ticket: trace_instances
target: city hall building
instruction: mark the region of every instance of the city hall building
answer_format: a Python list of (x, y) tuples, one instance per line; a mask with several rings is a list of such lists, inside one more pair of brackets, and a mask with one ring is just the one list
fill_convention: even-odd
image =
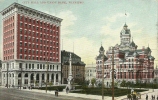
[[(102, 45), (99, 50), (99, 54), (96, 58), (96, 62), (97, 66), (96, 67), (97, 71), (96, 75), (97, 81), (102, 81), (102, 77), (103, 75), (105, 80), (105, 82), (104, 80), (106, 86), (108, 86), (111, 84), (112, 80), (112, 55), (114, 55), (114, 78), (115, 82), (121, 83), (124, 79), (127, 82), (133, 82), (131, 83), (142, 82), (153, 82), (154, 74), (154, 59), (155, 59), (151, 54), (152, 51), (151, 50), (149, 46), (145, 48), (143, 45), (142, 49), (137, 49), (138, 46), (134, 43), (133, 39), (131, 39), (131, 33), (129, 28), (128, 30), (128, 26), (125, 24), (123, 27), (122, 31), (120, 33), (120, 45), (117, 44), (113, 47), (109, 47), (109, 49), (104, 53), (105, 50), (104, 49)], [(103, 58), (103, 54), (105, 54), (104, 57), (104, 66), (103, 68), (102, 66)], [(104, 67), (104, 74), (102, 75), (102, 71)], [(112, 49), (114, 50), (114, 54), (112, 53)]]
[(2, 16), (3, 48), (2, 74), (2, 85), (4, 86), (8, 84), (10, 86), (28, 86), (32, 85), (37, 86), (41, 86), (45, 84), (47, 82), (56, 85), (61, 83), (61, 70), (60, 37), (60, 28), (62, 19), (31, 8), (25, 6), (17, 3), (14, 3), (9, 6), (3, 10), (1, 12)]

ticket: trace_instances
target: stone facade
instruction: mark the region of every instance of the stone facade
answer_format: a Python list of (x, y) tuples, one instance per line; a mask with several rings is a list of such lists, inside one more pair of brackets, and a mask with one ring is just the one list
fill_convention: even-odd
[(2, 85), (5, 86), (8, 82), (8, 85), (20, 86), (29, 86), (34, 84), (34, 86), (36, 85), (41, 86), (46, 83), (46, 81), (55, 85), (61, 83), (61, 71), (60, 38), (60, 27), (62, 19), (56, 17), (36, 10), (17, 3), (13, 3), (8, 7), (1, 11), (3, 23), (2, 25), (3, 33), (3, 50), (2, 71)]

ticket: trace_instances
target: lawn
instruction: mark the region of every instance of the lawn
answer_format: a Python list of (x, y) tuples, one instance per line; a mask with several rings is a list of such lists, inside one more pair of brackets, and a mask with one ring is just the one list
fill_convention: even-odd
[[(98, 95), (102, 95), (102, 88), (83, 88), (83, 90), (81, 91), (70, 91), (73, 93), (78, 93), (87, 94)], [(132, 89), (123, 89), (115, 88), (114, 91), (115, 98), (116, 97), (125, 95), (130, 94), (131, 90)], [(104, 88), (104, 95), (107, 96), (112, 96), (112, 89), (108, 88)], [(140, 89), (136, 89), (133, 91), (140, 92), (146, 91), (147, 90)]]

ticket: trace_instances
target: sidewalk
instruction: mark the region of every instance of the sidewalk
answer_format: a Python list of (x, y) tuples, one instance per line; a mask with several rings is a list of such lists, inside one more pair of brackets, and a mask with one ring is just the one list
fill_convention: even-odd
[[(70, 96), (74, 97), (87, 98), (94, 100), (102, 100), (102, 96), (98, 95), (90, 95), (84, 94), (72, 93), (68, 93), (68, 94), (65, 92), (59, 92), (59, 95)], [(150, 95), (155, 95), (155, 97), (157, 97), (156, 92), (158, 95), (158, 88), (157, 90), (155, 89), (153, 93), (152, 91), (154, 90), (150, 89), (149, 91), (141, 92), (141, 99), (138, 100), (145, 100), (146, 95), (147, 93), (149, 98), (152, 96)], [(46, 91), (44, 90), (32, 89), (34, 90), (22, 89), (26, 91), (31, 91), (43, 93), (46, 93)], [(126, 95), (124, 96), (116, 97), (113, 99), (118, 100), (127, 100), (127, 96)], [(105, 96), (104, 95), (104, 100), (111, 100), (112, 98), (113, 97)], [(47, 91), (47, 93), (55, 95), (54, 94), (56, 93), (53, 91)]]
[[(59, 97), (60, 95), (67, 96), (77, 97), (84, 98), (88, 98), (94, 100), (102, 100), (102, 96), (98, 95), (88, 95), (84, 94), (72, 93), (68, 93), (68, 94), (65, 92), (59, 92)], [(155, 95), (155, 99), (157, 97), (158, 93), (158, 89), (154, 89), (154, 91), (153, 93), (153, 89), (149, 89), (149, 91), (141, 92), (141, 99), (138, 100), (145, 100), (146, 94), (148, 94), (149, 100), (150, 100), (151, 96), (154, 95)], [(35, 92), (46, 93), (46, 91), (45, 90), (31, 89), (33, 90), (25, 89), (21, 89), (24, 91), (31, 91)], [(127, 100), (127, 96), (126, 95), (124, 96), (116, 97), (113, 99), (118, 100)], [(113, 97), (105, 96), (104, 95), (104, 100), (111, 100), (112, 98)], [(52, 94), (55, 95), (55, 91), (47, 91), (48, 94)], [(1, 86), (0, 87), (4, 88), (6, 87)]]

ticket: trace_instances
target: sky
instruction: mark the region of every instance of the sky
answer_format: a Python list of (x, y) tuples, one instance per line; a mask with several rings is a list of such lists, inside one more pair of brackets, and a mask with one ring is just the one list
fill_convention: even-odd
[[(158, 64), (158, 59), (157, 28), (157, 20), (158, 14), (157, 16), (158, 8), (158, 0), (0, 0), (0, 11), (12, 4), (12, 3), (17, 2), (24, 5), (32, 8), (58, 17), (62, 19), (61, 28), (61, 50), (69, 51), (74, 53), (81, 57), (82, 61), (86, 63), (87, 65), (91, 64), (95, 64), (95, 57), (99, 54), (99, 50), (101, 43), (104, 48), (106, 52), (109, 47), (120, 43), (120, 32), (122, 29), (125, 21), (131, 31), (131, 35), (134, 41), (140, 50), (143, 46), (150, 47), (152, 51), (152, 54), (155, 58), (155, 65)], [(0, 59), (2, 59), (2, 31), (0, 33)], [(2, 16), (0, 14), (0, 26), (0, 30), (2, 30)]]

